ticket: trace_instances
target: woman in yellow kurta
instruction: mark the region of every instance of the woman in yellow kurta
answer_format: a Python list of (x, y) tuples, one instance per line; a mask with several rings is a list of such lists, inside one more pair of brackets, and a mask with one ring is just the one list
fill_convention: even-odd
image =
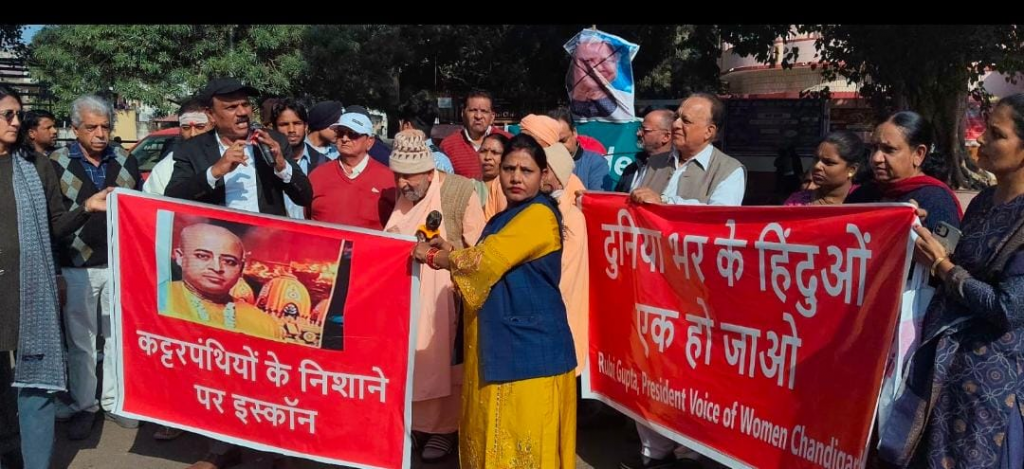
[(575, 352), (559, 287), (561, 271), (561, 218), (555, 201), (539, 192), (542, 175), (548, 170), (545, 153), (533, 137), (521, 134), (513, 138), (502, 157), (499, 176), (509, 207), (488, 221), (477, 247), (449, 252), (422, 243), (417, 245), (413, 256), (432, 267), (451, 270), (452, 278), (464, 297), (465, 354), (462, 416), (460, 424), (460, 459), (462, 469), (485, 468), (575, 468)]

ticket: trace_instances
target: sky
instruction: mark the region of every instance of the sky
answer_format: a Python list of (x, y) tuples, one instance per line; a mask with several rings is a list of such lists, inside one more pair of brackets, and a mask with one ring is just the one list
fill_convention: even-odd
[(23, 31), (22, 38), (22, 42), (25, 44), (29, 44), (32, 40), (35, 35), (44, 25), (30, 25)]

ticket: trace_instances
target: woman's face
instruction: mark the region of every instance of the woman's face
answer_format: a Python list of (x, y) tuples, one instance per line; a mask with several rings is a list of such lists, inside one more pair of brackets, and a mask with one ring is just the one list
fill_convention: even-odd
[(499, 176), (499, 169), (501, 157), (504, 151), (503, 145), (497, 140), (493, 138), (486, 138), (478, 151), (480, 157), (484, 181), (489, 181)]
[(12, 145), (17, 142), (18, 132), (21, 126), (21, 106), (17, 100), (11, 96), (7, 96), (0, 100), (0, 144), (5, 150), (9, 150)]
[(500, 180), (502, 188), (507, 200), (512, 204), (518, 203), (533, 198), (539, 192), (543, 175), (546, 169), (542, 171), (529, 153), (524, 150), (515, 150), (502, 159), (500, 170)]
[(988, 118), (985, 131), (978, 139), (980, 146), (978, 150), (978, 162), (980, 167), (1000, 177), (1024, 169), (1024, 143), (1017, 134), (1017, 130), (1008, 105), (997, 106)]
[(878, 126), (872, 136), (872, 142), (874, 149), (871, 155), (870, 162), (876, 180), (882, 183), (889, 183), (921, 174), (920, 168), (927, 153), (927, 149), (923, 144), (912, 148), (907, 141), (901, 129), (891, 122), (885, 122)]
[(852, 167), (841, 157), (837, 148), (833, 143), (824, 142), (819, 145), (817, 152), (817, 160), (812, 169), (811, 176), (811, 180), (816, 186), (828, 191), (844, 185), (850, 182), (857, 167)]

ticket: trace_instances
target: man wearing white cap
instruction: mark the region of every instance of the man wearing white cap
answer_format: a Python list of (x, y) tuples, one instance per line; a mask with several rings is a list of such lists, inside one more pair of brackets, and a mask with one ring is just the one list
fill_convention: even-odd
[[(461, 360), (453, 360), (459, 323), (456, 297), (450, 274), (444, 270), (437, 270), (429, 265), (420, 265), (420, 313), (413, 383), (412, 426), (418, 443), (425, 441), (421, 457), (426, 462), (438, 462), (453, 452), (459, 424), (462, 374)], [(396, 134), (389, 163), (399, 195), (385, 229), (389, 232), (414, 236), (422, 225), (439, 232), (434, 243), (448, 250), (470, 247), (476, 244), (486, 223), (473, 182), (464, 177), (436, 170), (433, 155), (425, 142), (425, 135), (420, 130), (406, 130)], [(441, 214), (440, 226), (434, 227), (427, 222), (428, 216), (435, 211)]]
[(378, 230), (382, 229), (394, 206), (395, 196), (393, 176), (387, 167), (369, 157), (368, 152), (375, 140), (371, 121), (366, 115), (355, 112), (342, 113), (335, 125), (331, 126), (337, 136), (335, 144), (339, 154), (336, 162), (319, 166), (309, 176), (313, 189), (313, 197), (310, 217), (314, 220)]

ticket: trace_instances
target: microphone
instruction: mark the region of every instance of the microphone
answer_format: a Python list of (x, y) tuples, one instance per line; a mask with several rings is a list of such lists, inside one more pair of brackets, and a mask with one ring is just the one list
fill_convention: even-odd
[(440, 235), (439, 230), (442, 220), (442, 215), (438, 210), (433, 210), (428, 215), (424, 224), (419, 227), (416, 233), (417, 239), (421, 242), (427, 242)]
[(259, 148), (261, 154), (265, 162), (272, 168), (276, 167), (276, 162), (274, 157), (270, 150), (269, 146), (259, 141), (256, 137), (256, 131), (264, 128), (260, 124), (250, 121), (249, 124), (249, 129), (250, 135), (249, 137), (250, 143), (256, 144)]

